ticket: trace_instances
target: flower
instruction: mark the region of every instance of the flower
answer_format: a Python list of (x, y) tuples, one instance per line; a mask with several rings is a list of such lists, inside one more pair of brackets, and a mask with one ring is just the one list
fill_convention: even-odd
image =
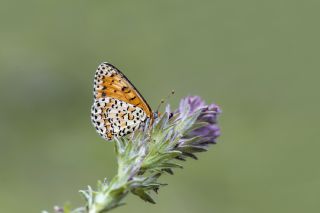
[(115, 149), (118, 165), (118, 171), (114, 178), (109, 181), (106, 180), (98, 182), (96, 191), (89, 186), (87, 190), (80, 190), (85, 199), (86, 205), (77, 209), (71, 210), (68, 206), (55, 208), (55, 213), (82, 213), (86, 212), (91, 213), (97, 213), (106, 212), (123, 204), (123, 200), (129, 192), (150, 203), (155, 203), (151, 195), (151, 191), (158, 193), (159, 188), (167, 184), (158, 182), (159, 177), (165, 173), (173, 174), (174, 169), (183, 167), (175, 161), (178, 160), (186, 160), (187, 156), (197, 159), (195, 153), (207, 151), (208, 146), (215, 143), (220, 134), (220, 129), (217, 122), (218, 116), (221, 112), (220, 108), (214, 104), (207, 105), (199, 96), (189, 96), (181, 100), (179, 107), (176, 111), (171, 111), (169, 105), (167, 105), (165, 112), (154, 120), (153, 125), (148, 125), (135, 131), (132, 135), (127, 137), (115, 138)]
[(198, 96), (188, 96), (180, 101), (178, 112), (181, 112), (186, 106), (186, 104), (189, 108), (189, 112), (188, 115), (190, 115), (198, 110), (202, 110), (198, 118), (197, 119), (198, 122), (203, 122), (207, 123), (203, 126), (196, 129), (189, 133), (187, 137), (193, 137), (200, 136), (204, 139), (209, 143), (215, 143), (215, 139), (220, 136), (220, 129), (218, 125), (217, 124), (217, 118), (218, 116), (221, 112), (220, 108), (215, 104), (206, 105), (204, 101)]
[(206, 105), (205, 101), (198, 96), (188, 96), (180, 101), (179, 109), (174, 113), (180, 113), (180, 116), (189, 116), (200, 111), (195, 123), (198, 123), (199, 127), (195, 127), (192, 131), (186, 133), (180, 140), (178, 144), (178, 149), (182, 151), (185, 157), (186, 156), (192, 157), (196, 159), (196, 156), (192, 154), (198, 152), (207, 151), (207, 144), (216, 144), (216, 140), (220, 135), (220, 129), (217, 123), (217, 118), (221, 111), (219, 107), (215, 104)]
[(196, 96), (190, 96), (183, 98), (180, 102), (180, 103), (179, 107), (178, 112), (182, 112), (187, 104), (189, 107), (189, 114), (191, 114), (195, 112), (195, 111), (204, 107), (205, 107), (205, 102), (200, 98), (202, 97)]

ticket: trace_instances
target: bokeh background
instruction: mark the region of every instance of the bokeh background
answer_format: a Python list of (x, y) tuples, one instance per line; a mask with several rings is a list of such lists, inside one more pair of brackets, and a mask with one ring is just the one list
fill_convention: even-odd
[(198, 161), (190, 160), (184, 164), (185, 169), (176, 171), (175, 175), (161, 178), (170, 185), (162, 189), (157, 197), (157, 205), (150, 205), (133, 196), (128, 196), (127, 205), (114, 211), (119, 213), (132, 212), (148, 212), (221, 213), (318, 212), (320, 208), (319, 131), (320, 110), (319, 88), (320, 72), (319, 52), (320, 46), (319, 11), (320, 1), (276, 0), (263, 1), (249, 0), (156, 0), (109, 0), (79, 1), (0, 0), (0, 212), (39, 212), (44, 209), (51, 210), (53, 205), (70, 202), (75, 206), (83, 205), (83, 201), (77, 190), (96, 184), (96, 180), (114, 176), (117, 169), (112, 143), (105, 143), (96, 133), (90, 122), (93, 75), (98, 64), (103, 61), (111, 62), (122, 70), (139, 89), (153, 108), (174, 88), (177, 94), (169, 101), (176, 108), (181, 97), (193, 94), (201, 95), (208, 103), (214, 102), (221, 106), (223, 113), (220, 119), (223, 134), (209, 152), (201, 154)]

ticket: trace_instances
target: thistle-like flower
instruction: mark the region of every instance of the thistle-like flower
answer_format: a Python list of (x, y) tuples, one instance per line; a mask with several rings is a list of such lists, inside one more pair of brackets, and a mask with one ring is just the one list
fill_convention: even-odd
[[(182, 151), (183, 155), (192, 157), (198, 159), (193, 153), (204, 151), (206, 151), (209, 144), (216, 144), (216, 138), (220, 136), (220, 129), (217, 123), (217, 118), (221, 111), (219, 107), (214, 104), (206, 105), (204, 101), (198, 96), (190, 96), (181, 100), (180, 102), (179, 109), (175, 112), (180, 114), (180, 116), (192, 116), (192, 114), (200, 111), (199, 115), (193, 126), (193, 130), (188, 132), (184, 134), (180, 141), (177, 149)], [(186, 107), (190, 109), (188, 111)]]
[(195, 154), (199, 152), (207, 151), (209, 144), (216, 144), (216, 139), (220, 134), (220, 130), (217, 121), (217, 117), (221, 112), (218, 106), (214, 104), (206, 105), (204, 101), (198, 96), (190, 96), (181, 100), (179, 108), (172, 112), (169, 106), (166, 107), (166, 112), (154, 121), (150, 129), (150, 125), (145, 125), (145, 128), (135, 131), (131, 136), (119, 138), (115, 138), (115, 150), (118, 162), (118, 174), (110, 181), (104, 180), (103, 182), (99, 181), (96, 191), (90, 187), (86, 190), (79, 191), (84, 195), (86, 202), (86, 207), (71, 210), (68, 208), (60, 208), (56, 207), (56, 212), (71, 213), (84, 213), (82, 212), (96, 213), (105, 212), (121, 205), (124, 198), (130, 192), (144, 200), (151, 203), (155, 203), (150, 192), (158, 192), (159, 188), (165, 184), (159, 183), (158, 178), (165, 173), (173, 174), (174, 168), (183, 168), (177, 162), (177, 160), (186, 160), (187, 157), (197, 159)]

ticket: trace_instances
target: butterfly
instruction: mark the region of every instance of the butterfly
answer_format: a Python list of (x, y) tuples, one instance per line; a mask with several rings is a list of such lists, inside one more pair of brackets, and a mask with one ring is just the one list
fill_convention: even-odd
[(97, 67), (94, 78), (94, 89), (93, 87), (94, 101), (91, 110), (91, 120), (96, 130), (100, 136), (106, 140), (111, 140), (115, 137), (121, 137), (131, 133), (145, 124), (149, 120), (151, 124), (154, 119), (154, 115), (149, 105), (140, 93), (121, 71), (111, 64), (106, 62), (104, 62)]

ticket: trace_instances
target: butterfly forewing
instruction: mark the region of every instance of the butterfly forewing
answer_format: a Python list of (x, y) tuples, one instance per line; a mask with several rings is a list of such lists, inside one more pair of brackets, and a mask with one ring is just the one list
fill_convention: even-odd
[(91, 119), (97, 131), (104, 139), (109, 140), (113, 139), (114, 136), (119, 137), (132, 133), (135, 130), (148, 118), (152, 120), (153, 116), (151, 109), (142, 96), (132, 84), (119, 70), (109, 63), (102, 63), (98, 68), (95, 74), (94, 83), (94, 103), (91, 110)]

